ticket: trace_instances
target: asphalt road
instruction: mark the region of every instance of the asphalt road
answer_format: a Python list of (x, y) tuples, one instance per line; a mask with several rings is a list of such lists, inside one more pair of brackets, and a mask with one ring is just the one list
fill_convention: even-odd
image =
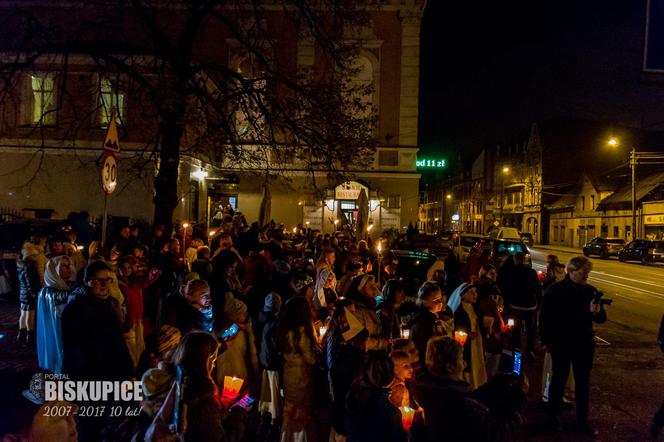
[[(605, 340), (596, 347), (591, 384), (591, 418), (601, 434), (594, 440), (606, 441), (650, 441), (648, 430), (654, 414), (664, 399), (664, 356), (655, 342), (664, 308), (664, 265), (646, 266), (636, 263), (620, 263), (615, 258), (604, 260), (592, 257), (593, 269), (588, 281), (615, 301), (607, 308), (608, 322), (594, 326), (596, 335)], [(528, 369), (532, 380), (529, 398), (529, 413), (519, 441), (566, 442), (592, 440), (568, 430), (554, 436), (544, 431), (545, 409), (539, 401), (539, 393), (541, 386), (541, 357)], [(556, 254), (563, 263), (578, 252), (556, 250), (536, 249), (531, 252), (534, 269), (543, 270), (546, 254)], [(570, 408), (562, 418), (563, 424), (569, 426), (574, 422), (574, 409)]]
[[(629, 328), (640, 329), (649, 334), (655, 335), (659, 328), (661, 318), (664, 311), (664, 264), (645, 265), (635, 262), (620, 263), (617, 258), (601, 259), (594, 257), (589, 257), (593, 264), (593, 270), (589, 277), (589, 283), (605, 293), (605, 298), (613, 299), (613, 304), (607, 308), (610, 314), (611, 321)], [(533, 260), (533, 269), (545, 271), (545, 258), (547, 254), (556, 254), (563, 263), (576, 254), (552, 250), (539, 250), (535, 249), (530, 252)]]

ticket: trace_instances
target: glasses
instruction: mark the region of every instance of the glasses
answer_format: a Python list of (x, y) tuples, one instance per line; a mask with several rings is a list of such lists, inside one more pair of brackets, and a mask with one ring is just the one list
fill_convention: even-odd
[(109, 285), (112, 283), (113, 279), (114, 278), (109, 277), (107, 278), (95, 278), (91, 279), (92, 282), (98, 284)]

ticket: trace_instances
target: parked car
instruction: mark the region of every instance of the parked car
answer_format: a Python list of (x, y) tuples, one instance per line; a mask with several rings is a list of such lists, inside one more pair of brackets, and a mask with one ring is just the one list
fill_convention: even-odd
[(495, 228), (489, 232), (489, 236), (493, 238), (502, 239), (507, 239), (512, 240), (521, 241), (520, 233), (518, 229), (513, 227), (502, 227), (498, 228)]
[(472, 249), (469, 256), (472, 257), (480, 257), (483, 251), (488, 250), (490, 254), (491, 263), (497, 268), (501, 267), (509, 256), (513, 256), (517, 253), (523, 253), (525, 256), (525, 264), (532, 268), (532, 260), (529, 251), (523, 242), (519, 240), (510, 240), (494, 238), (489, 237), (478, 241)]
[(534, 241), (533, 236), (531, 233), (527, 232), (521, 232), (520, 235), (520, 240), (530, 249), (534, 245)]
[(475, 245), (479, 241), (487, 238), (487, 236), (482, 234), (465, 232), (461, 232), (456, 234), (454, 238), (454, 252), (457, 256), (457, 257), (461, 262), (465, 262), (471, 250)]
[(424, 252), (412, 250), (391, 250), (397, 260), (397, 276), (405, 281), (406, 293), (416, 293), (420, 285), (427, 280), (427, 272), (438, 258), (432, 254)]
[(639, 261), (644, 264), (664, 261), (664, 241), (652, 241), (644, 239), (638, 239), (633, 241), (632, 241), (619, 252), (618, 257), (619, 261), (623, 262), (628, 261)]
[(622, 250), (625, 244), (625, 240), (621, 238), (608, 238), (596, 237), (583, 246), (583, 252), (584, 256), (596, 255), (603, 259), (607, 259), (611, 256), (618, 256), (620, 251)]

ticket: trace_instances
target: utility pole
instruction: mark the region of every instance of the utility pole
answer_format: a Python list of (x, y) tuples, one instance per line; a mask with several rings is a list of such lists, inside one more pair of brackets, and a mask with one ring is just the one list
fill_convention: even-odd
[(637, 157), (636, 148), (637, 147), (633, 146), (631, 152), (630, 158), (631, 174), (631, 211), (632, 209), (631, 220), (632, 240), (637, 239), (636, 210), (636, 169)]

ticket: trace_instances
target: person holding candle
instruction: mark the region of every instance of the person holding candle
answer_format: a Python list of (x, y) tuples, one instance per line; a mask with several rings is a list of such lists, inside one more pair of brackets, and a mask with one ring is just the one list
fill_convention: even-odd
[(597, 300), (599, 296), (597, 290), (588, 283), (588, 277), (592, 269), (592, 264), (585, 256), (578, 256), (570, 259), (566, 267), (567, 275), (563, 281), (551, 285), (545, 293), (539, 318), (541, 339), (545, 349), (551, 353), (552, 365), (552, 377), (549, 392), (549, 408), (552, 430), (557, 432), (560, 428), (558, 417), (561, 409), (564, 390), (571, 364), (574, 371), (577, 421), (577, 430), (584, 434), (595, 435), (599, 432), (589, 423), (590, 378), (595, 348), (593, 323), (604, 323), (607, 319), (606, 312)]
[(426, 346), (429, 339), (435, 336), (451, 336), (454, 329), (452, 312), (448, 309), (447, 302), (447, 296), (436, 283), (427, 281), (418, 289), (417, 306), (418, 310), (415, 316), (408, 325), (410, 329), (410, 336), (418, 350), (420, 356), (420, 360), (423, 360), (426, 353)]
[(348, 292), (348, 298), (352, 301), (354, 309), (353, 313), (367, 331), (369, 335), (367, 342), (367, 350), (386, 350), (388, 345), (388, 339), (384, 336), (380, 320), (378, 316), (375, 312), (376, 304), (375, 300), (376, 296), (379, 292), (379, 288), (373, 275), (367, 274), (358, 276), (354, 279)]
[(382, 301), (376, 307), (378, 316), (379, 316), (384, 336), (391, 340), (397, 339), (401, 337), (401, 327), (398, 312), (400, 305), (405, 300), (403, 282), (397, 279), (390, 279), (385, 282), (382, 291)]
[(526, 405), (526, 394), (528, 390), (528, 383), (524, 380), (520, 381), (513, 375), (497, 376), (488, 384), (475, 391), (464, 379), (465, 364), (462, 345), (450, 337), (434, 337), (427, 344), (426, 362), (427, 370), (416, 382), (413, 393), (417, 401), (425, 411), (424, 416), (425, 436), (421, 440), (428, 442), (436, 442), (442, 440), (484, 442), (503, 440), (509, 440), (515, 429), (523, 421)]
[(467, 365), (464, 375), (468, 383), (475, 389), (486, 383), (487, 379), (486, 365), (484, 355), (484, 350), (482, 326), (483, 318), (475, 311), (475, 304), (477, 300), (477, 290), (475, 286), (469, 283), (464, 283), (455, 290), (450, 299), (450, 306), (454, 312), (455, 331), (462, 331), (466, 333), (467, 337), (463, 345), (464, 351), (464, 359)]
[(317, 413), (315, 401), (315, 383), (324, 381), (315, 377), (316, 367), (320, 351), (314, 328), (314, 323), (308, 303), (304, 298), (296, 296), (288, 300), (285, 304), (275, 332), (276, 344), (284, 359), (283, 372), (284, 405), (281, 438), (281, 442), (307, 442), (316, 440), (316, 421)]
[(410, 356), (405, 351), (393, 351), (389, 354), (394, 367), (394, 378), (389, 386), (390, 390), (390, 402), (396, 407), (411, 407), (410, 394), (406, 385), (406, 381), (413, 379), (414, 371), (410, 361)]
[(346, 414), (347, 442), (381, 441), (388, 442), (407, 442), (407, 436), (403, 426), (401, 412), (389, 400), (389, 386), (394, 376), (394, 368), (390, 359), (382, 352), (370, 352), (364, 373), (360, 382), (351, 389), (346, 400)]

